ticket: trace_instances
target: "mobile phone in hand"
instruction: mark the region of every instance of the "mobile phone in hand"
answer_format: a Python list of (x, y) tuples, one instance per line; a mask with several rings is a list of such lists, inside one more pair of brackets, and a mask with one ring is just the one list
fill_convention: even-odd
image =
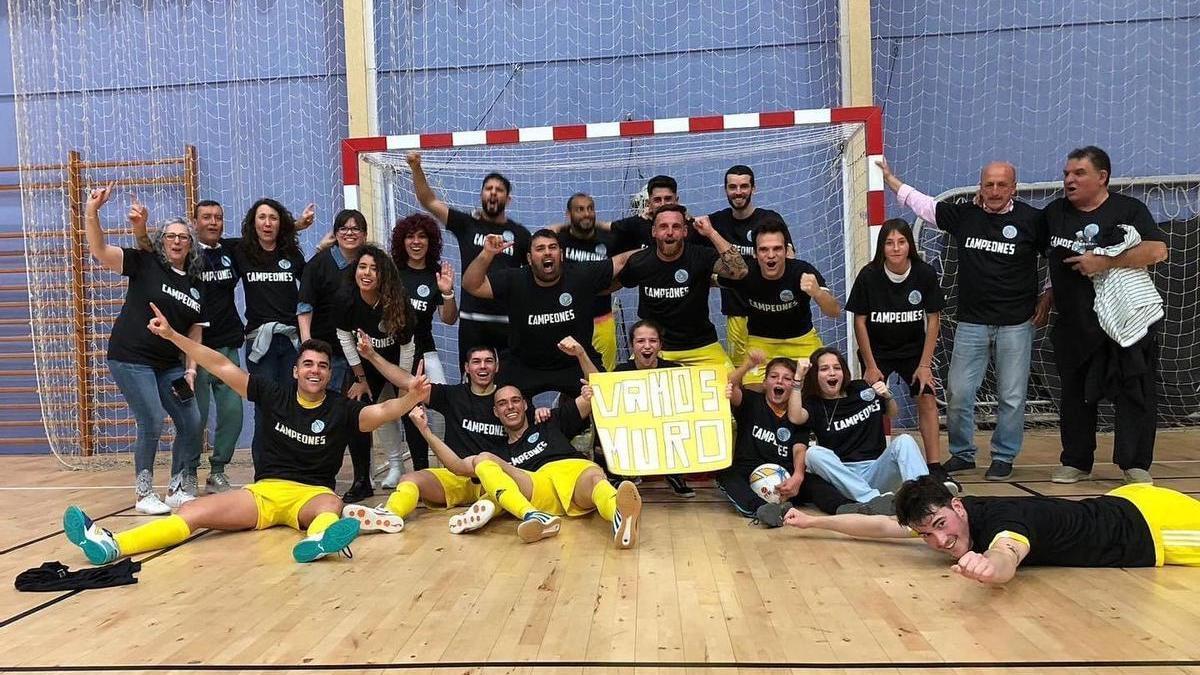
[(175, 395), (180, 402), (185, 404), (191, 401), (194, 397), (194, 391), (187, 381), (185, 377), (180, 377), (171, 382), (172, 389)]

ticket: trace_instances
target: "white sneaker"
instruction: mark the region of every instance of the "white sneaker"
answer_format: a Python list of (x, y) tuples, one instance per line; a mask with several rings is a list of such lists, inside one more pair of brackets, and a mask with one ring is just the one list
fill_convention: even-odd
[(496, 505), (487, 499), (481, 499), (473, 504), (464, 512), (451, 517), (449, 521), (449, 529), (452, 534), (462, 534), (480, 529), (492, 519), (496, 512)]
[(360, 532), (366, 533), (370, 532), (397, 533), (403, 531), (404, 523), (402, 518), (383, 506), (371, 507), (358, 504), (346, 504), (342, 511), (342, 518), (351, 518), (358, 521), (360, 525)]
[(395, 489), (403, 475), (403, 467), (398, 464), (391, 464), (387, 474), (380, 484), (381, 489)]
[(187, 480), (186, 482), (182, 473), (181, 473), (175, 475), (170, 482), (166, 499), (166, 505), (173, 509), (179, 509), (183, 504), (196, 499), (195, 490), (194, 486), (189, 490)]
[(164, 503), (160, 497), (154, 491), (138, 499), (135, 505), (135, 510), (139, 513), (150, 515), (164, 515), (171, 513), (171, 507)]

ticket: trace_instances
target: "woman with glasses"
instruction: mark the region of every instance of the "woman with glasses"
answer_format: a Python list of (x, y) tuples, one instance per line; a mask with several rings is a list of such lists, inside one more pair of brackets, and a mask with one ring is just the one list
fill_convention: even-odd
[[(454, 325), (458, 320), (458, 309), (454, 293), (454, 271), (449, 262), (441, 258), (443, 243), (440, 229), (435, 220), (428, 215), (417, 213), (398, 220), (392, 232), (391, 255), (398, 269), (408, 298), (415, 315), (416, 358), (432, 383), (445, 383), (445, 377), (432, 333), (433, 318), (436, 312), (444, 325)], [(406, 415), (402, 420), (407, 444), (414, 470), (428, 469), (429, 465), (429, 448), (423, 436), (410, 419)], [(394, 489), (402, 474), (400, 448), (389, 448), (389, 473), (380, 486), (385, 488)]]
[[(134, 449), (136, 512), (158, 516), (195, 498), (197, 484), (195, 470), (200, 451), (199, 414), (193, 395), (195, 363), (188, 357), (186, 367), (180, 349), (150, 333), (146, 327), (153, 315), (152, 306), (157, 306), (173, 329), (199, 341), (203, 332), (198, 258), (188, 224), (182, 219), (169, 220), (152, 240), (153, 251), (109, 245), (99, 221), (99, 210), (111, 196), (111, 185), (91, 190), (85, 209), (85, 229), (90, 255), (106, 269), (129, 278), (125, 301), (110, 333), (107, 357), (109, 371), (135, 417), (137, 431)], [(162, 434), (164, 415), (169, 415), (176, 429), (172, 450), (172, 475), (165, 503), (152, 488), (154, 458)], [(146, 209), (134, 200), (127, 218), (133, 223), (144, 227)]]

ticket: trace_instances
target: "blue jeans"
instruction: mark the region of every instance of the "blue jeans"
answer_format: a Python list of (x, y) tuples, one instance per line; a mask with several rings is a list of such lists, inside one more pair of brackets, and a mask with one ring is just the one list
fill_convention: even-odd
[(816, 445), (809, 446), (806, 455), (806, 471), (821, 477), (837, 488), (840, 493), (858, 502), (866, 502), (885, 492), (895, 491), (902, 483), (928, 474), (928, 467), (921, 449), (910, 436), (902, 434), (895, 437), (876, 460), (844, 463), (833, 450)]
[(175, 426), (175, 437), (172, 447), (172, 476), (188, 469), (194, 472), (200, 458), (200, 420), (198, 407), (194, 398), (185, 403), (180, 402), (172, 388), (172, 382), (184, 376), (184, 367), (180, 365), (164, 369), (156, 369), (148, 365), (112, 360), (108, 360), (107, 364), (113, 379), (122, 393), (136, 421), (136, 443), (134, 447), (135, 471), (152, 470), (158, 444), (162, 434), (164, 414), (170, 416)]
[(1008, 326), (983, 325), (959, 322), (955, 334), (947, 387), (948, 397), (947, 422), (950, 454), (973, 463), (977, 451), (974, 440), (975, 431), (974, 408), (977, 390), (983, 381), (992, 349), (994, 353), (997, 403), (996, 424), (991, 439), (991, 460), (1012, 463), (1022, 448), (1025, 407), (1034, 330), (1032, 322)]

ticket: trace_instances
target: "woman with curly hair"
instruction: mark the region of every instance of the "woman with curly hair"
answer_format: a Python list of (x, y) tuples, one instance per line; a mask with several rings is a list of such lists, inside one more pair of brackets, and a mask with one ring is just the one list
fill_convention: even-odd
[[(346, 359), (357, 380), (346, 393), (349, 398), (382, 401), (397, 397), (395, 389), (371, 364), (361, 359), (357, 349), (357, 340), (367, 340), (373, 349), (385, 359), (412, 373), (416, 344), (414, 338), (416, 322), (397, 268), (388, 255), (378, 246), (367, 244), (362, 247), (347, 283), (352, 288), (339, 304), (342, 310), (337, 322), (337, 335)], [(354, 474), (354, 483), (342, 499), (347, 503), (359, 501), (373, 494), (370, 478), (371, 434), (353, 434), (349, 445)], [(393, 422), (380, 427), (382, 445), (389, 450), (389, 462), (399, 463), (400, 449), (399, 431)]]
[[(111, 195), (112, 185), (91, 190), (85, 209), (85, 233), (91, 256), (105, 268), (129, 279), (124, 304), (112, 327), (106, 357), (111, 376), (129, 406), (136, 423), (136, 441), (134, 445), (136, 512), (161, 516), (195, 498), (197, 486), (195, 470), (200, 452), (199, 412), (193, 395), (195, 360), (188, 358), (186, 364), (180, 349), (146, 330), (155, 305), (172, 328), (198, 341), (202, 335), (200, 268), (194, 237), (185, 219), (173, 219), (164, 224), (151, 242), (153, 251), (109, 245), (99, 219), (99, 211)], [(162, 434), (164, 415), (169, 415), (175, 424), (175, 438), (172, 447), (172, 476), (165, 503), (154, 490), (152, 478), (155, 454)], [(143, 233), (147, 210), (134, 200), (127, 218)]]
[[(433, 317), (436, 311), (445, 325), (454, 325), (459, 317), (454, 292), (454, 271), (449, 262), (441, 259), (443, 242), (440, 228), (434, 218), (422, 213), (417, 213), (398, 220), (392, 232), (391, 247), (392, 258), (398, 268), (416, 318), (417, 359), (424, 364), (424, 370), (431, 382), (444, 383), (445, 378), (432, 333)], [(429, 448), (420, 432), (407, 416), (401, 419), (414, 470), (426, 469), (429, 465)], [(382, 485), (386, 488), (394, 488), (401, 475), (399, 451)]]

